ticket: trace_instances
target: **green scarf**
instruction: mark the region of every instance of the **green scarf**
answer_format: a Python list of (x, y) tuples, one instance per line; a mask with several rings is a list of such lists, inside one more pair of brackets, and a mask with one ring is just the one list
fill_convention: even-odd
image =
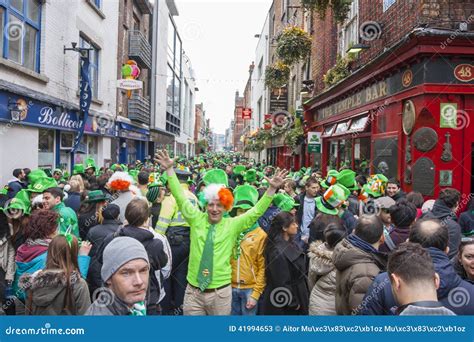
[(132, 308), (128, 309), (130, 310), (130, 315), (135, 316), (146, 316), (146, 309), (145, 302), (143, 301), (141, 302), (135, 303)]
[(240, 246), (242, 241), (247, 234), (252, 231), (259, 227), (259, 225), (257, 221), (254, 225), (240, 233), (236, 241), (236, 243), (234, 247), (234, 257), (236, 260), (239, 259), (241, 252), (241, 246)]
[(213, 269), (214, 244), (216, 226), (212, 223), (210, 227), (209, 227), (207, 236), (203, 250), (203, 253), (201, 258), (198, 276), (198, 282), (200, 290), (203, 291), (207, 288), (212, 281)]

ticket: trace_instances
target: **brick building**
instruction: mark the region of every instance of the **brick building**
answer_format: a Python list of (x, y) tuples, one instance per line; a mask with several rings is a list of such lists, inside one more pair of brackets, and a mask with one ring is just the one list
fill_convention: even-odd
[[(332, 168), (350, 167), (363, 174), (383, 173), (390, 178), (398, 178), (406, 191), (417, 190), (427, 197), (435, 197), (443, 187), (454, 187), (465, 193), (473, 192), (474, 128), (470, 123), (473, 114), (474, 100), (472, 93), (474, 68), (471, 63), (474, 56), (472, 44), (474, 36), (474, 2), (449, 0), (383, 1), (354, 0), (347, 20), (341, 25), (336, 25), (328, 12), (324, 21), (315, 16), (313, 24), (315, 35), (312, 59), (312, 75), (315, 85), (313, 97), (305, 103), (305, 119), (308, 131), (321, 132), (323, 141), (322, 153), (307, 155), (307, 165), (321, 167), (324, 172)], [(336, 55), (346, 57), (351, 48), (359, 47), (360, 51), (352, 55), (356, 59), (348, 63), (347, 76), (337, 83), (325, 85), (322, 81), (330, 68), (336, 63)]]
[(233, 143), (234, 151), (239, 152), (243, 152), (243, 148), (244, 146), (241, 140), (242, 135), (243, 137), (244, 125), (244, 121), (242, 117), (242, 111), (244, 102), (244, 98), (240, 96), (239, 91), (236, 91), (235, 98), (235, 103), (234, 116), (233, 123), (234, 121), (233, 132)]

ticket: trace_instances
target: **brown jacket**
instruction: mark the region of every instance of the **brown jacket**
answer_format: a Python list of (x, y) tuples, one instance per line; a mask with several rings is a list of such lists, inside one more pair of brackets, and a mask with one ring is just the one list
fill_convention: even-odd
[(336, 311), (338, 315), (351, 315), (362, 302), (363, 298), (367, 291), (373, 280), (379, 273), (385, 269), (386, 263), (386, 259), (383, 254), (369, 253), (352, 245), (346, 238), (335, 247), (333, 254), (333, 259), (336, 269)]

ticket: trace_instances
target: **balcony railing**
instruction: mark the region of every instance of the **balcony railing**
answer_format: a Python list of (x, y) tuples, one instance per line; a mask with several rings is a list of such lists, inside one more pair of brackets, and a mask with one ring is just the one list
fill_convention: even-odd
[(133, 94), (131, 98), (129, 99), (128, 104), (128, 117), (130, 120), (139, 122), (148, 125), (150, 124), (150, 103), (149, 99), (143, 97), (137, 94)]
[(139, 65), (147, 69), (151, 69), (152, 61), (152, 49), (150, 44), (146, 38), (143, 33), (138, 30), (133, 30), (129, 32), (129, 58), (136, 60)]

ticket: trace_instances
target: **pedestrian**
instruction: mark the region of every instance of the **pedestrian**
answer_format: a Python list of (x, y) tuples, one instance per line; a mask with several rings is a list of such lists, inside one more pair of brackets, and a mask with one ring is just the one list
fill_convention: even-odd
[(384, 227), (384, 236), (389, 236), (390, 233), (395, 227), (392, 221), (390, 212), (390, 208), (396, 204), (395, 200), (388, 196), (384, 196), (374, 199), (373, 203), (375, 206), (375, 212), (380, 219), (383, 223)]
[(166, 190), (161, 181), (156, 180), (148, 185), (148, 190), (146, 196), (147, 199), (150, 204), (150, 211), (152, 220), (151, 225), (152, 227), (156, 227), (159, 217), (163, 201), (165, 200)]
[(146, 171), (140, 171), (137, 176), (137, 186), (140, 192), (141, 196), (146, 197), (146, 195), (148, 191), (148, 186), (150, 173)]
[(311, 245), (314, 242), (319, 242), (324, 241), (324, 232), (326, 228), (329, 224), (335, 224), (344, 227), (342, 221), (338, 215), (334, 215), (328, 214), (324, 212), (319, 212), (313, 220), (309, 226), (310, 230), (309, 244)]
[(80, 238), (85, 240), (91, 228), (99, 224), (103, 224), (104, 219), (102, 209), (108, 205), (109, 198), (106, 195), (102, 190), (97, 190), (87, 191), (87, 190), (82, 194), (86, 196), (85, 197), (80, 207), (78, 215), (78, 222)]
[(440, 191), (438, 198), (435, 202), (431, 211), (422, 216), (424, 218), (434, 218), (438, 219), (447, 227), (449, 234), (449, 255), (450, 260), (456, 256), (461, 240), (461, 228), (457, 221), (456, 213), (460, 200), (460, 193), (458, 190), (451, 188), (446, 188)]
[(26, 181), (26, 177), (25, 173), (23, 169), (17, 168), (19, 169), (14, 169), (12, 173), (13, 177), (12, 179), (8, 181), (8, 190), (7, 195), (9, 199), (12, 199), (20, 190), (25, 189), (26, 189), (27, 186), (25, 182)]
[(191, 245), (187, 279), (188, 285), (186, 289), (183, 307), (185, 315), (229, 315), (231, 311), (232, 292), (231, 283), (232, 271), (230, 261), (237, 238), (240, 233), (254, 224), (269, 206), (276, 191), (281, 187), (288, 172), (284, 171), (277, 171), (272, 179), (267, 179), (270, 186), (266, 193), (253, 208), (244, 214), (234, 218), (224, 217), (224, 213), (231, 210), (233, 202), (233, 194), (226, 188), (227, 176), (223, 170), (213, 170), (207, 171), (204, 179), (209, 184), (204, 191), (206, 212), (202, 212), (188, 200), (173, 170), (174, 162), (169, 157), (167, 151), (159, 151), (155, 159), (167, 173), (169, 186), (172, 193), (184, 218), (190, 224), (190, 231)]
[[(297, 242), (301, 241), (300, 246), (301, 248), (308, 243), (309, 235), (309, 226), (311, 222), (314, 218), (316, 213), (316, 204), (315, 200), (320, 190), (320, 186), (318, 182), (315, 178), (309, 178), (306, 182), (305, 187), (305, 191), (300, 195), (299, 200), (300, 205), (296, 216), (299, 229), (299, 235), (296, 239)], [(334, 181), (335, 184), (335, 178)]]
[(332, 257), (334, 248), (346, 235), (346, 229), (339, 223), (329, 223), (323, 231), (321, 239), (316, 240), (310, 244), (308, 255), (309, 260), (308, 283), (310, 292), (309, 307), (309, 315), (336, 315), (335, 299), (336, 293), (336, 271)]
[(117, 171), (110, 177), (108, 182), (107, 187), (112, 191), (114, 200), (111, 202), (119, 206), (120, 210), (120, 219), (123, 223), (125, 220), (125, 211), (127, 207), (131, 200), (140, 195), (139, 189), (133, 184), (134, 182), (132, 177), (128, 173), (121, 171)]
[(130, 237), (122, 236), (114, 239), (106, 246), (103, 252), (103, 264), (101, 268), (101, 278), (105, 286), (98, 291), (94, 301), (87, 311), (85, 315), (100, 316), (122, 315), (141, 316), (146, 316), (146, 307), (145, 300), (149, 283), (150, 269), (149, 257), (142, 243), (135, 239)]
[[(51, 241), (58, 233), (58, 228), (59, 214), (51, 210), (42, 209), (32, 213), (28, 223), (23, 232), (26, 240), (27, 241), (18, 248), (15, 259), (16, 265), (15, 281), (14, 279), (13, 289), (19, 299), (24, 302), (25, 298), (23, 289), (18, 286), (18, 280), (24, 274), (31, 274), (46, 267), (46, 264), (48, 248)], [(78, 267), (83, 278), (87, 277), (90, 260), (89, 256), (85, 255), (78, 255)]]
[(68, 207), (72, 209), (78, 214), (81, 204), (81, 198), (80, 185), (78, 181), (76, 180), (70, 180), (68, 184), (70, 185), (68, 192), (67, 190), (68, 197), (64, 200), (64, 204)]
[(294, 199), (295, 201), (299, 203), (299, 197), (297, 193), (296, 192), (296, 183), (294, 180), (290, 179), (289, 179), (285, 181), (283, 189), (287, 195), (288, 195)]
[(263, 303), (263, 314), (268, 315), (308, 315), (309, 294), (308, 287), (306, 280), (306, 258), (304, 252), (294, 241), (298, 231), (298, 226), (295, 217), (289, 213), (285, 212), (280, 212), (273, 220), (268, 235), (267, 242), (265, 247), (266, 277), (266, 286)]
[(79, 271), (78, 260), (78, 255), (88, 255), (91, 245), (85, 242), (79, 247), (78, 239), (72, 234), (67, 233), (64, 235), (58, 235), (49, 243), (45, 268), (32, 274), (24, 274), (19, 280), (19, 285), (26, 290), (27, 299), (25, 305), (25, 311), (26, 315), (39, 315), (43, 316), (52, 315), (84, 315), (91, 303), (87, 283), (81, 276)]
[(93, 245), (89, 255), (91, 259), (88, 275), (89, 289), (92, 295), (101, 283), (100, 272), (101, 264), (97, 262), (96, 254), (97, 254), (104, 240), (108, 235), (113, 234), (119, 229), (122, 224), (119, 219), (120, 209), (116, 204), (110, 204), (101, 208), (103, 220), (101, 224), (96, 225), (89, 229), (86, 238), (87, 241), (91, 241)]
[(385, 270), (386, 264), (386, 257), (377, 250), (383, 241), (383, 223), (376, 215), (363, 215), (359, 219), (353, 233), (339, 243), (335, 248), (333, 254), (333, 260), (337, 270), (336, 275), (336, 311), (338, 315), (350, 315), (355, 313), (361, 303), (364, 296), (373, 280), (381, 271)]
[(424, 201), (423, 195), (419, 192), (413, 191), (409, 193), (408, 193), (406, 197), (407, 201), (413, 203), (417, 209), (417, 215), (416, 219), (419, 219), (423, 214), (422, 209)]
[(63, 190), (57, 187), (56, 187), (46, 189), (43, 193), (43, 205), (44, 209), (49, 209), (54, 211), (59, 214), (59, 220), (58, 233), (65, 233), (69, 231), (77, 237), (80, 237), (77, 216), (75, 212), (70, 208), (65, 206), (63, 199), (64, 195)]
[(84, 180), (80, 174), (75, 174), (69, 178), (69, 183), (76, 181), (79, 185), (78, 191), (81, 195), (86, 189), (85, 185)]
[[(235, 249), (231, 259), (232, 271), (232, 315), (256, 315), (258, 308), (257, 304), (262, 294), (265, 287), (265, 267), (264, 248), (266, 241), (267, 235), (257, 222), (240, 233), (235, 245)], [(236, 187), (234, 191), (234, 206), (232, 210), (232, 216), (240, 216), (255, 206), (258, 201), (258, 192), (255, 187), (248, 185), (242, 185)]]
[(371, 215), (376, 214), (377, 207), (374, 203), (374, 199), (385, 196), (386, 195), (385, 191), (388, 180), (383, 174), (376, 174), (371, 176), (367, 179), (367, 183), (362, 187), (359, 197), (360, 201), (359, 213), (359, 217), (364, 214)]
[(397, 246), (407, 240), (412, 226), (415, 222), (417, 213), (415, 205), (405, 199), (401, 199), (389, 208), (389, 212), (392, 224), (395, 226), (386, 234), (384, 229), (384, 243), (379, 246), (379, 251), (386, 253), (393, 250)]
[[(437, 219), (423, 219), (417, 221), (410, 231), (409, 242), (418, 243), (427, 250), (433, 260), (434, 268), (440, 279), (440, 285), (437, 290), (438, 298), (447, 308), (451, 310), (457, 315), (474, 315), (474, 285), (462, 279), (457, 273), (447, 255), (449, 250), (448, 243), (449, 237), (448, 228)], [(358, 313), (364, 315), (395, 315), (398, 305), (394, 299), (388, 274), (385, 272), (377, 276), (369, 288), (364, 298), (362, 306)], [(458, 301), (453, 301), (452, 298), (457, 296), (463, 292), (463, 305), (459, 305)]]
[[(1, 314), (14, 314), (14, 308), (12, 311), (12, 306), (8, 299), (12, 296), (12, 289), (13, 282), (15, 275), (15, 250), (12, 238), (13, 234), (12, 227), (9, 223), (8, 219), (3, 210), (0, 210), (0, 302), (1, 306), (0, 310)], [(0, 195), (0, 208), (2, 209), (7, 199), (7, 195)]]
[(474, 238), (470, 237), (463, 237), (459, 249), (458, 254), (454, 262), (454, 266), (457, 272), (461, 277), (463, 279), (473, 284), (474, 284)]
[(440, 283), (440, 278), (434, 269), (433, 262), (428, 252), (418, 244), (406, 242), (399, 245), (390, 255), (388, 259), (387, 271), (389, 275), (392, 289), (395, 299), (399, 306), (396, 313), (403, 316), (426, 315), (455, 315), (452, 311), (446, 308), (438, 300), (437, 293)]
[[(149, 226), (149, 208), (148, 203), (142, 196), (131, 200), (126, 209), (125, 213), (126, 225), (118, 230), (114, 233), (107, 236), (104, 240), (100, 249), (94, 257), (94, 263), (104, 264), (103, 257), (104, 250), (109, 243), (119, 236), (125, 236), (133, 238), (142, 243), (149, 256), (150, 266), (149, 293), (147, 296), (147, 303), (146, 310), (148, 315), (155, 315), (159, 314), (161, 310), (159, 306), (162, 280), (160, 270), (168, 264), (168, 257), (164, 248), (163, 242), (159, 239), (155, 237), (153, 229)], [(92, 283), (91, 287), (99, 287), (103, 284)], [(89, 278), (97, 279), (97, 275), (95, 274)]]
[(402, 189), (401, 191), (400, 182), (397, 180), (392, 178), (387, 182), (386, 191), (386, 195), (390, 197), (397, 202), (402, 199), (406, 198), (406, 194)]
[(464, 212), (460, 214), (459, 220), (459, 224), (461, 227), (462, 234), (466, 235), (464, 236), (469, 236), (474, 235), (474, 199), (471, 199), (467, 208)]

